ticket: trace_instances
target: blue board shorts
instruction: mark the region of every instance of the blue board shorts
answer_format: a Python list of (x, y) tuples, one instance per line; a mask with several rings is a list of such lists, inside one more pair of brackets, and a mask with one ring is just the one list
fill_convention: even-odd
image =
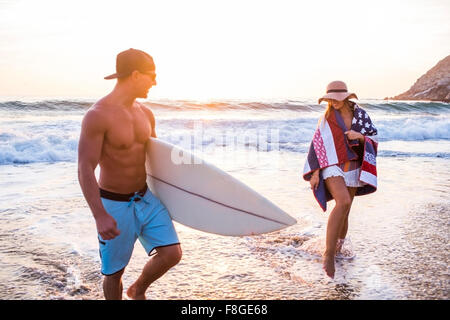
[(100, 189), (101, 200), (105, 209), (117, 222), (117, 227), (120, 231), (120, 235), (110, 240), (103, 240), (98, 233), (99, 249), (102, 265), (101, 271), (103, 275), (111, 275), (124, 269), (129, 262), (133, 251), (135, 242), (138, 238), (145, 249), (148, 255), (154, 254), (155, 248), (179, 244), (179, 240), (170, 216), (167, 210), (157, 197), (145, 186), (142, 190), (128, 195), (119, 194)]

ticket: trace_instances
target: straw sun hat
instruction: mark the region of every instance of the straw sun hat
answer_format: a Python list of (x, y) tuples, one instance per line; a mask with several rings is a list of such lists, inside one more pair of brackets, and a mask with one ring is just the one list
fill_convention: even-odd
[(346, 84), (342, 81), (333, 81), (327, 85), (326, 91), (326, 95), (325, 95), (318, 100), (319, 105), (322, 102), (320, 101), (332, 99), (339, 101), (342, 101), (348, 98), (353, 98), (358, 99), (356, 95), (356, 94), (348, 92)]

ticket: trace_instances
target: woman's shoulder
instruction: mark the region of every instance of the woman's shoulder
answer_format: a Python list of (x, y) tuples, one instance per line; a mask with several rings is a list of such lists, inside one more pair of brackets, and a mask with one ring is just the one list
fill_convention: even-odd
[(362, 109), (361, 106), (359, 106), (356, 102), (350, 101), (350, 102), (351, 107), (355, 110), (358, 109)]
[(353, 108), (354, 112), (360, 112), (364, 114), (368, 114), (366, 110), (361, 107), (361, 106), (354, 102), (353, 103)]

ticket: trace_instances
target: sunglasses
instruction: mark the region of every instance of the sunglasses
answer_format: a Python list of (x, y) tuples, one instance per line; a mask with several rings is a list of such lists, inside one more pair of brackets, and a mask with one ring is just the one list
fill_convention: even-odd
[(151, 77), (152, 80), (155, 80), (156, 78), (156, 73), (152, 72), (140, 72), (140, 73), (148, 76)]

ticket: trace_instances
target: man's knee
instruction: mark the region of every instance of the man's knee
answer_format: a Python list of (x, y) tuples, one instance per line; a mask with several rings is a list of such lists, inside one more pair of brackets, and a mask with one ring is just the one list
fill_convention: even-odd
[(182, 253), (181, 246), (177, 244), (178, 245), (174, 245), (166, 247), (157, 248), (157, 254), (164, 260), (166, 264), (172, 267), (179, 263), (182, 257)]
[(123, 274), (125, 270), (125, 268), (122, 269), (115, 273), (110, 275), (105, 275), (105, 280), (108, 281), (120, 281)]

